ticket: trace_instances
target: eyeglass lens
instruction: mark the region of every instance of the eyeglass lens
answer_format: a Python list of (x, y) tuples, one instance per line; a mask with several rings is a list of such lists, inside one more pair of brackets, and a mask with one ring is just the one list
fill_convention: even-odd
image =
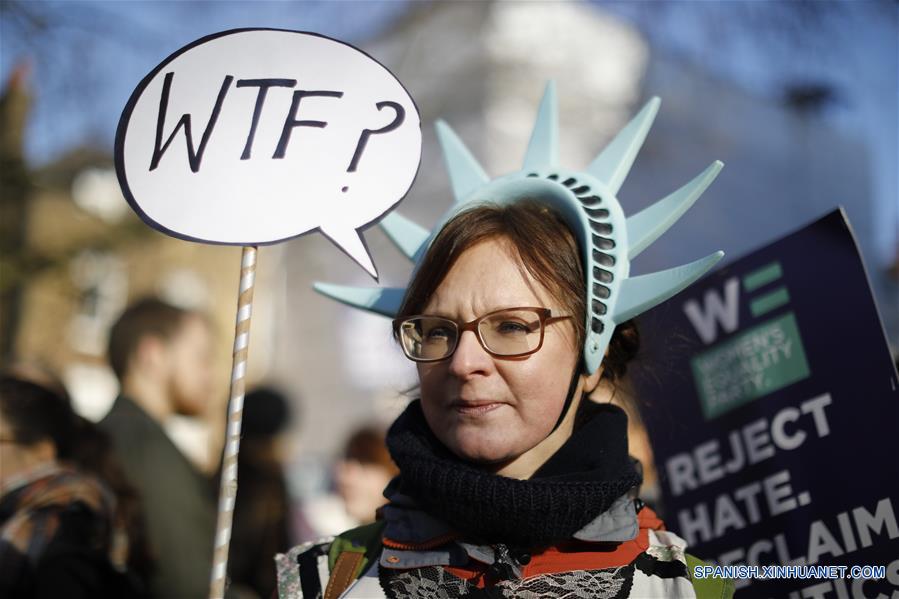
[[(521, 355), (534, 351), (539, 347), (542, 335), (540, 314), (535, 311), (527, 309), (511, 309), (488, 315), (479, 320), (477, 325), (480, 339), (486, 350), (498, 355), (507, 356)], [(428, 316), (411, 317), (400, 325), (402, 343), (407, 355), (413, 359), (436, 360), (445, 358), (452, 354), (456, 347), (459, 335), (459, 325), (454, 321), (440, 317)]]

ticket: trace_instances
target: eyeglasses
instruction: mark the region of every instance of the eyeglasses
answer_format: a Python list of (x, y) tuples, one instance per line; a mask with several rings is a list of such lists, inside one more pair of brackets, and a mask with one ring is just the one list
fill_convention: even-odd
[(521, 357), (536, 353), (543, 345), (545, 326), (572, 316), (551, 316), (551, 309), (535, 307), (520, 307), (503, 309), (489, 313), (469, 322), (462, 324), (447, 318), (423, 315), (393, 320), (394, 328), (398, 335), (404, 352), (409, 359), (419, 362), (431, 362), (443, 360), (452, 356), (458, 345), (458, 341), (464, 331), (473, 331), (484, 350), (495, 357)]

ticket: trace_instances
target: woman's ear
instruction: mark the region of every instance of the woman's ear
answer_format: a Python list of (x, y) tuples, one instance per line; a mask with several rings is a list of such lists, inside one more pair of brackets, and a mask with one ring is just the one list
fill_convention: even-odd
[(583, 393), (589, 395), (597, 388), (601, 379), (603, 371), (603, 365), (601, 364), (593, 374), (583, 374), (584, 384), (582, 390)]
[[(583, 394), (589, 395), (597, 389), (601, 381), (604, 370), (604, 363), (601, 361), (597, 369), (593, 374), (587, 375), (586, 374), (582, 375), (584, 378)], [(603, 362), (607, 358), (610, 352), (610, 348), (607, 347), (603, 358)]]

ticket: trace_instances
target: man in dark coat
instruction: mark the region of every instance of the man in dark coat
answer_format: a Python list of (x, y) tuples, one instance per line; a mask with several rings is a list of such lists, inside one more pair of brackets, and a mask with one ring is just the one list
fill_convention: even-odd
[(142, 496), (151, 550), (156, 560), (156, 571), (149, 583), (153, 597), (178, 598), (205, 597), (208, 593), (216, 521), (214, 487), (174, 444), (164, 430), (163, 423), (174, 414), (199, 415), (204, 409), (211, 394), (211, 341), (208, 323), (201, 315), (174, 307), (155, 299), (139, 301), (127, 309), (112, 328), (109, 345), (110, 363), (121, 384), (121, 394), (100, 426), (110, 435), (127, 474)]

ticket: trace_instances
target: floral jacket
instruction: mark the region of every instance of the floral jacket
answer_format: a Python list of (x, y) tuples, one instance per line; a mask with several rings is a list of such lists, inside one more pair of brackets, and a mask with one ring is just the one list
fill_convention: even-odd
[(527, 552), (513, 550), (503, 545), (482, 545), (466, 542), (440, 521), (417, 508), (410, 498), (396, 495), (383, 511), (383, 520), (332, 539), (302, 545), (276, 557), (280, 599), (407, 597), (449, 599), (457, 597), (512, 598), (547, 598), (566, 597), (591, 598), (727, 598), (733, 594), (732, 582), (712, 579), (694, 580), (691, 575), (693, 567), (703, 563), (685, 553), (685, 541), (667, 530), (655, 513), (638, 499), (622, 496), (605, 512), (576, 533), (572, 539), (556, 545)]

